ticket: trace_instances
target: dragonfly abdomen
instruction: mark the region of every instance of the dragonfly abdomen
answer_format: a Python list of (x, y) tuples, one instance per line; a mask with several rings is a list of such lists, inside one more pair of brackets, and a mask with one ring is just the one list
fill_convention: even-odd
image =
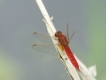
[(69, 47), (70, 46), (67, 46), (64, 48), (67, 55), (69, 59), (75, 68), (79, 71), (79, 67), (78, 63), (73, 54)]

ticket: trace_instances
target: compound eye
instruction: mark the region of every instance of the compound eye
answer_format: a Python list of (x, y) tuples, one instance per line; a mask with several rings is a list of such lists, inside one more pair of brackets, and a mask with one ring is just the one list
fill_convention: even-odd
[(55, 36), (56, 37), (58, 37), (58, 33), (56, 31)]
[(57, 31), (55, 34), (55, 37), (57, 37), (63, 33), (61, 31)]

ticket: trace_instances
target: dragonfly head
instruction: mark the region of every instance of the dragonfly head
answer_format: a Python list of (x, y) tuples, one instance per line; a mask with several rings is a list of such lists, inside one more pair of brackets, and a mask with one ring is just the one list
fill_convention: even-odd
[(62, 33), (61, 31), (57, 31), (55, 34), (55, 37), (59, 37)]

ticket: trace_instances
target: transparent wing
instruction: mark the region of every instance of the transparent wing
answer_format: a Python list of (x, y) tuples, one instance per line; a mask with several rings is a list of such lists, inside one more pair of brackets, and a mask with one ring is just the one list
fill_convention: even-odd
[[(34, 32), (33, 35), (35, 38), (36, 39), (41, 42), (40, 44), (36, 44), (32, 45), (32, 49), (33, 49), (42, 53), (46, 53), (51, 55), (55, 55), (56, 57), (56, 50), (50, 36), (49, 35), (45, 35), (37, 32)], [(52, 38), (54, 38), (53, 36)]]
[(55, 45), (43, 44), (34, 44), (33, 46), (32, 44), (32, 49), (33, 49), (40, 52), (45, 53), (56, 56), (57, 54), (56, 50), (54, 46)]
[(68, 23), (67, 23), (65, 36), (66, 36), (67, 41), (69, 42), (69, 32), (68, 29), (69, 31), (68, 27)]
[(70, 42), (76, 31), (74, 31), (69, 39), (69, 44)]
[[(44, 43), (50, 44), (54, 44), (53, 43), (50, 36), (48, 35), (41, 34), (36, 32), (34, 32), (33, 35), (35, 38), (36, 39)], [(52, 36), (52, 38), (53, 38), (53, 37)]]
[(67, 24), (66, 31), (65, 35), (68, 42), (70, 43), (70, 42), (76, 31), (74, 31), (70, 37), (69, 39), (69, 33), (68, 29), (69, 31), (68, 26), (68, 22)]

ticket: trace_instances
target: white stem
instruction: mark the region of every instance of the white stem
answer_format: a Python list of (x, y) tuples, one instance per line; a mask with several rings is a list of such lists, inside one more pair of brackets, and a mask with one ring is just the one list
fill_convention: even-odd
[[(50, 18), (50, 17), (42, 1), (43, 0), (36, 0), (37, 3), (39, 7), (44, 18), (43, 21), (45, 22), (48, 32), (51, 37), (53, 37), (56, 31), (56, 30), (52, 22), (52, 18), (54, 17)], [(62, 56), (63, 60), (62, 61), (65, 66), (65, 67), (67, 70), (70, 76), (73, 77), (73, 80), (80, 80), (80, 79), (77, 72), (74, 67), (70, 62), (69, 60), (64, 60), (67, 58), (68, 59), (66, 55), (63, 55), (66, 53), (60, 50), (60, 48), (56, 45), (55, 45), (56, 49), (61, 56)], [(53, 43), (55, 44), (58, 42), (56, 40), (52, 39)]]
[(52, 22), (52, 19), (53, 17), (50, 18), (50, 17), (42, 1), (43, 0), (36, 0), (37, 3), (40, 9), (46, 23), (47, 24), (51, 27), (48, 28), (52, 28), (51, 29), (54, 34), (56, 31), (56, 30)]
[[(44, 18), (43, 21), (45, 22), (47, 29), (48, 32), (51, 37), (53, 37), (54, 37), (54, 35), (56, 31), (56, 30), (52, 22), (53, 16), (51, 19), (50, 17), (42, 1), (43, 0), (36, 0), (37, 3), (39, 7)], [(63, 64), (64, 64), (67, 71), (72, 78), (71, 79), (73, 78), (73, 80), (80, 80), (80, 79), (76, 70), (72, 64), (73, 63), (70, 63), (69, 59), (67, 58), (69, 57), (67, 57), (65, 52), (61, 51), (61, 49), (56, 45), (54, 45), (57, 51), (57, 53), (61, 55)], [(87, 72), (84, 68), (86, 67), (80, 62), (81, 61), (77, 59), (78, 61), (81, 72), (79, 72), (81, 75), (83, 79), (84, 80), (97, 80), (89, 73), (88, 69)], [(58, 41), (53, 39), (53, 38), (52, 39), (53, 43), (56, 44), (58, 43)]]

